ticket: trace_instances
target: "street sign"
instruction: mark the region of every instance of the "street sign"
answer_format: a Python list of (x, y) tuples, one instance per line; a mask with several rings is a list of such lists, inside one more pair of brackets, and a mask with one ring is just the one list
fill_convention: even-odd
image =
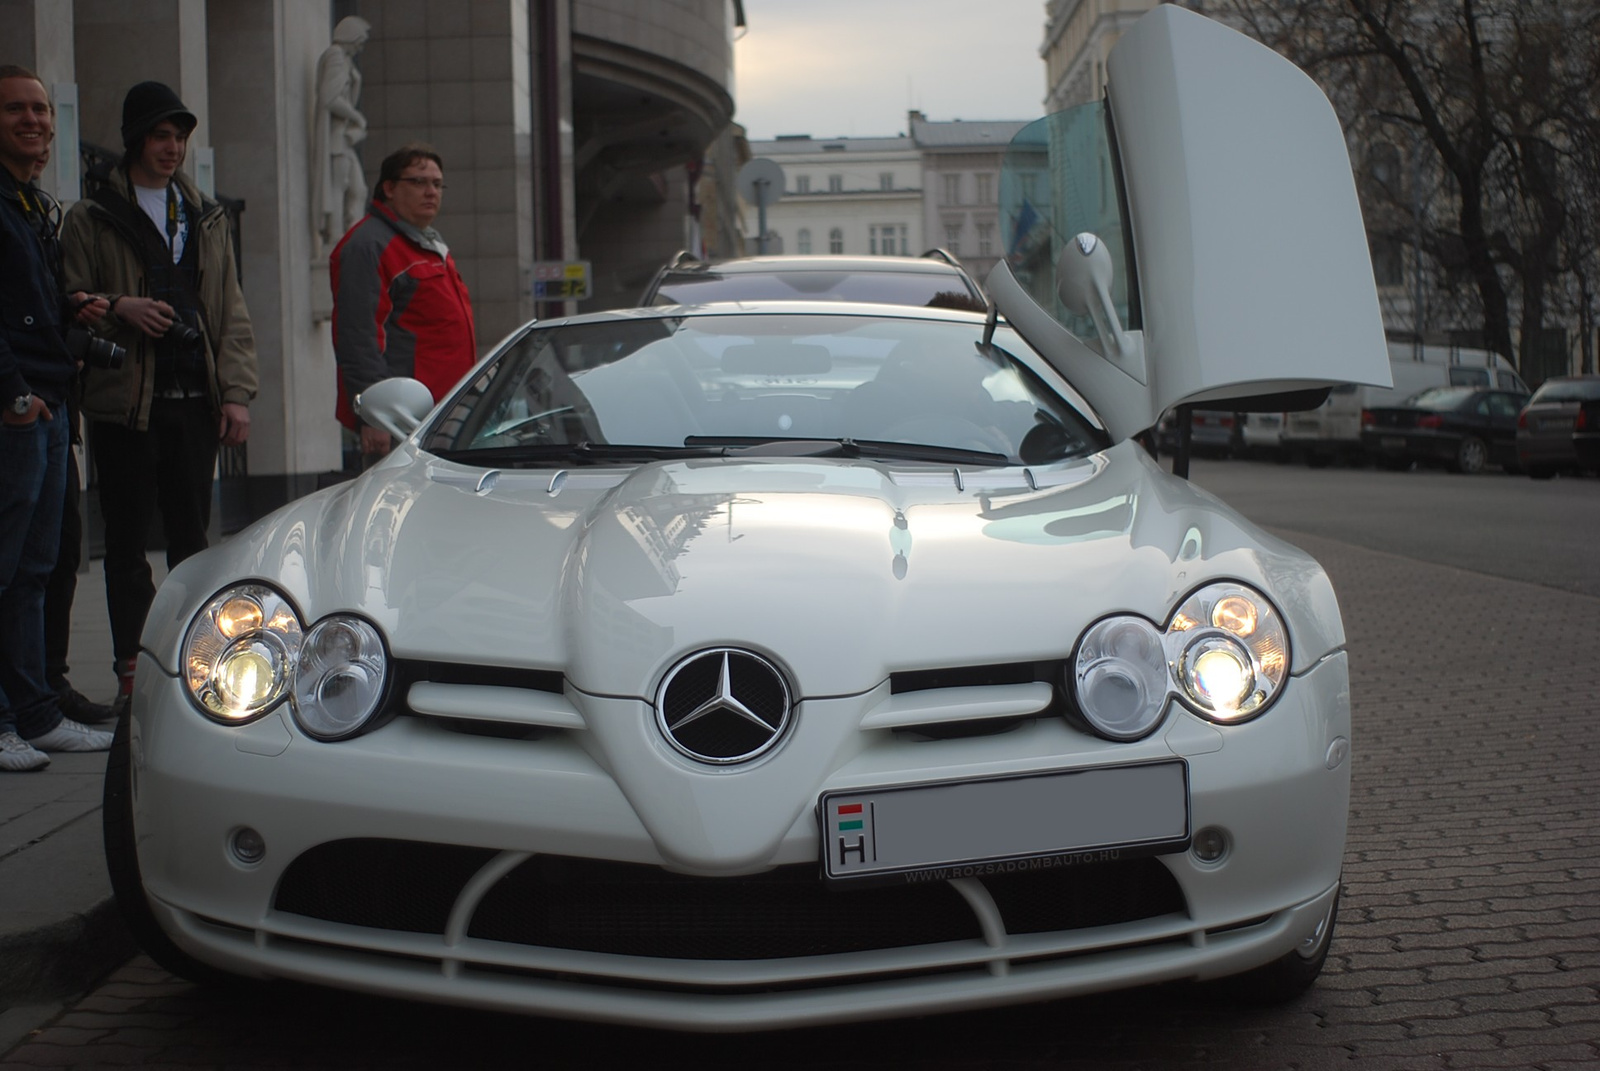
[(586, 261), (538, 261), (533, 265), (533, 297), (539, 301), (583, 300), (591, 296), (591, 262)]

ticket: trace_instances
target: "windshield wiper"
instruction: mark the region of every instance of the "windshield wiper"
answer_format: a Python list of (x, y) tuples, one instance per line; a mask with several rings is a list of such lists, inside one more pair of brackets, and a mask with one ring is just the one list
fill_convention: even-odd
[(635, 463), (661, 460), (718, 457), (725, 453), (724, 449), (693, 446), (681, 447), (633, 444), (596, 443), (586, 440), (576, 443), (545, 443), (475, 449), (451, 449), (429, 451), (444, 459), (470, 465), (516, 467), (533, 467), (555, 463), (577, 464)]
[(846, 438), (827, 439), (768, 436), (693, 436), (685, 438), (685, 448), (723, 447), (727, 457), (837, 457), (993, 466), (1005, 466), (1015, 463), (1004, 454), (957, 447)]

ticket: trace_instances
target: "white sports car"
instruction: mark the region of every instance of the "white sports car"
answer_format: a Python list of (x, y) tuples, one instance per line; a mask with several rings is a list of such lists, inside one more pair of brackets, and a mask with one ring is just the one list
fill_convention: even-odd
[(1273, 395), (1280, 410), (1341, 382), (1387, 382), (1384, 338), (1346, 148), (1328, 101), (1308, 78), (1270, 51), (1185, 9), (1159, 6), (1111, 53), (1107, 100), (1030, 125), (1011, 147), (1001, 185), (1009, 255), (989, 279), (991, 314), (874, 305), (749, 303), (642, 309), (533, 323), (505, 341), (437, 408), (419, 383), (391, 379), (360, 398), (361, 414), (405, 441), (358, 480), (300, 499), (172, 572), (149, 615), (133, 698), (108, 766), (104, 815), (112, 883), (135, 934), (160, 963), (189, 977), (281, 978), (478, 1007), (695, 1030), (755, 1029), (988, 1006), (1174, 980), (1234, 978), (1252, 996), (1287, 999), (1312, 983), (1327, 954), (1338, 898), (1349, 789), (1351, 723), (1344, 638), (1333, 590), (1316, 562), (1160, 468), (1133, 439), (1171, 405)]

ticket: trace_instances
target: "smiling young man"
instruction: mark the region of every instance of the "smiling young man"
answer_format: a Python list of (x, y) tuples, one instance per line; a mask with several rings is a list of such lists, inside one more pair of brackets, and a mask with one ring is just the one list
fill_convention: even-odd
[(474, 323), (468, 293), (446, 244), (432, 225), (440, 211), (444, 189), (441, 158), (430, 147), (412, 144), (399, 149), (384, 159), (368, 213), (345, 234), (329, 259), (334, 300), (333, 333), (339, 381), (336, 415), (345, 426), (359, 432), (364, 457), (385, 455), (392, 446), (388, 433), (358, 421), (350, 402), (377, 381), (395, 376), (414, 377), (428, 386), (437, 401), (472, 367), (477, 358)]
[(247, 439), (258, 374), (251, 326), (236, 271), (230, 224), (220, 204), (203, 196), (181, 169), (196, 118), (167, 85), (145, 81), (128, 90), (123, 107), (124, 158), (103, 186), (68, 212), (62, 235), (64, 271), (69, 287), (109, 295), (110, 307), (99, 332), (128, 351), (120, 368), (92, 367), (85, 369), (82, 408), (90, 421), (105, 529), (107, 602), (122, 699), (130, 693), (140, 632), (155, 591), (145, 548), (153, 513), (159, 512), (166, 536), (169, 569), (206, 546), (218, 445), (240, 445)]
[(53, 111), (44, 85), (32, 72), (16, 66), (0, 66), (0, 281), (0, 451), (0, 771), (19, 772), (44, 768), (50, 751), (95, 751), (108, 749), (112, 737), (65, 718), (45, 675), (44, 594), (57, 556), (65, 490), (69, 436), (66, 400), (76, 365), (67, 348), (64, 329), (71, 312), (59, 272), (52, 203), (30, 183), (40, 162), (46, 158), (54, 132)]

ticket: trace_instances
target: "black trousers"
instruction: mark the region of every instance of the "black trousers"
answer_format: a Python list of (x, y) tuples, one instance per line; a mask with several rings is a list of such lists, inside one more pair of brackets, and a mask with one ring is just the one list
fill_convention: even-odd
[(59, 692), (67, 683), (72, 608), (81, 558), (82, 532), (80, 478), (75, 451), (69, 449), (67, 457), (67, 480), (61, 525), (60, 546), (56, 564), (48, 580), (44, 595), (45, 663), (47, 683)]
[(119, 664), (136, 657), (143, 625), (155, 591), (147, 555), (147, 537), (157, 512), (161, 520), (169, 569), (206, 547), (211, 508), (213, 476), (219, 445), (218, 420), (206, 398), (171, 400), (158, 398), (153, 402), (147, 431), (139, 432), (117, 424), (94, 422), (92, 442), (105, 530), (105, 580), (114, 656)]

